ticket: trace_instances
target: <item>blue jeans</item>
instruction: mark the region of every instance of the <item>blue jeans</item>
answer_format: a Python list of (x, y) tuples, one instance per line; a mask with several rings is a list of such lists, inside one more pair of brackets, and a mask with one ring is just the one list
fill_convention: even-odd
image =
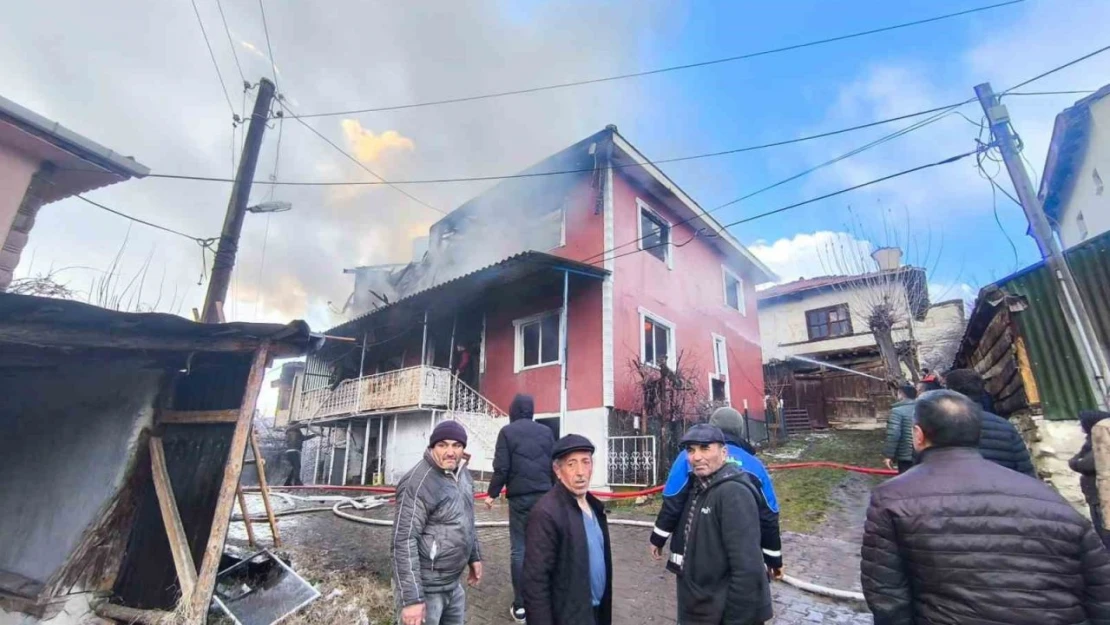
[(510, 517), (509, 521), (511, 560), (511, 577), (514, 594), (514, 606), (523, 607), (522, 591), (523, 573), (523, 566), (525, 550), (525, 535), (529, 513), (533, 507), (543, 495), (543, 493), (535, 493), (509, 498)]
[(428, 592), (425, 597), (426, 609), (424, 625), (463, 625), (465, 621), (466, 601), (465, 591), (461, 583), (457, 583), (452, 590), (441, 592)]

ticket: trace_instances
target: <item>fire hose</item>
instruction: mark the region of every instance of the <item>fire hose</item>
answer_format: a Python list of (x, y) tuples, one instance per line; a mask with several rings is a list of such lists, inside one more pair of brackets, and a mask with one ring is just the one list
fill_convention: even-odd
[[(394, 521), (386, 519), (375, 519), (342, 511), (344, 507), (365, 509), (378, 507), (393, 500), (370, 500), (368, 496), (365, 501), (341, 496), (298, 496), (274, 491), (274, 495), (285, 499), (317, 502), (326, 501), (336, 501), (331, 507), (293, 508), (274, 512), (276, 516), (282, 516), (331, 510), (337, 517), (350, 521), (378, 527), (391, 527)], [(769, 471), (805, 468), (823, 468), (840, 469), (863, 474), (888, 476), (897, 475), (897, 471), (856, 466), (833, 462), (813, 461), (766, 466)], [(862, 593), (826, 587), (785, 575), (781, 581), (803, 591), (834, 599), (864, 602)], [(395, 488), (379, 486), (350, 486), (309, 485), (305, 486), (284, 486), (281, 490), (360, 492), (382, 495), (389, 495), (395, 492)], [(596, 497), (612, 500), (629, 499), (662, 493), (663, 485), (630, 492), (592, 492)], [(609, 519), (610, 525), (646, 528), (654, 528), (651, 522), (627, 519)], [(479, 521), (474, 524), (478, 528), (507, 527), (508, 521)], [(479, 500), (488, 498), (487, 493), (477, 493), (474, 498)], [(248, 492), (256, 492), (259, 488), (247, 488)], [(257, 520), (266, 520), (263, 516)]]

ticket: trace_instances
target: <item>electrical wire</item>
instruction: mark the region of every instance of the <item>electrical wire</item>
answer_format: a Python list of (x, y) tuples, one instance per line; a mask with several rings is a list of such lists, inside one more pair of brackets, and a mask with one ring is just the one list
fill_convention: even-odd
[(203, 245), (210, 244), (218, 240), (217, 238), (203, 238), (190, 235), (171, 228), (138, 218), (122, 212), (87, 198), (82, 195), (78, 194), (73, 196), (85, 202), (108, 212), (137, 223), (179, 236), (183, 237)]
[(301, 118), (340, 116), (418, 108), (498, 98), (643, 77), (739, 61), (848, 40), (940, 21), (1021, 3), (1025, 0), (1008, 0), (1008, 1), (942, 15), (796, 44), (721, 58), (605, 77), (545, 85), (537, 87), (509, 90), (477, 95), (398, 105), (305, 114)]
[(1048, 91), (1026, 92), (1009, 92), (1002, 94), (1006, 96), (1044, 96), (1067, 95), (1088, 95), (1095, 92), (1097, 90), (1066, 90), (1064, 91)]
[(205, 29), (195, 0), (192, 0), (192, 5), (203, 37), (218, 78), (222, 90), (230, 110), (233, 116), (236, 114), (233, 106), (219, 67), (212, 47), (208, 36)]
[(1032, 78), (1015, 85), (1004, 91), (1001, 95), (1007, 95), (1014, 91), (1062, 70), (1107, 51), (1110, 50), (1110, 44), (1076, 59), (1055, 67)]
[(259, 5), (269, 57), (276, 92), (277, 89), (278, 81), (276, 66), (270, 39), (263, 0), (259, 0)]
[(220, 14), (224, 29), (228, 39), (230, 48), (231, 48), (237, 69), (243, 83), (245, 84), (249, 84), (242, 69), (236, 50), (236, 49), (222, 6), (221, 0), (215, 0)]

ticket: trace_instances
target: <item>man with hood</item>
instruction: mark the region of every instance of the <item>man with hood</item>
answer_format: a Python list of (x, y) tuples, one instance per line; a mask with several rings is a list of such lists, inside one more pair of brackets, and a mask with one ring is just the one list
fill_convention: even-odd
[(505, 487), (509, 504), (510, 526), (511, 576), (514, 594), (514, 599), (510, 609), (511, 617), (518, 623), (525, 623), (526, 615), (522, 593), (522, 574), (525, 550), (525, 536), (529, 514), (538, 500), (552, 488), (552, 450), (555, 442), (553, 431), (548, 427), (534, 421), (534, 399), (529, 395), (517, 394), (510, 405), (510, 423), (502, 428), (498, 435), (493, 463), (493, 475), (489, 483), (487, 507), (491, 507), (493, 502)]
[(678, 622), (684, 625), (755, 625), (764, 623), (773, 617), (768, 571), (761, 560), (759, 513), (758, 501), (762, 495), (752, 476), (730, 461), (724, 434), (714, 425), (698, 424), (688, 430), (681, 441), (691, 467), (691, 490), (682, 514), (681, 532), (685, 546), (677, 581)]
[[(710, 424), (719, 428), (725, 436), (728, 461), (750, 475), (760, 490), (757, 502), (759, 513), (761, 545), (764, 562), (769, 572), (778, 580), (782, 577), (782, 560), (778, 502), (769, 474), (764, 465), (754, 456), (754, 450), (746, 440), (746, 428), (742, 415), (733, 408), (723, 407), (714, 411), (710, 418)], [(671, 556), (667, 563), (667, 569), (676, 573), (680, 570), (684, 552), (684, 539), (681, 532), (675, 533), (682, 518), (682, 512), (689, 496), (692, 479), (688, 456), (683, 450), (673, 464), (663, 491), (663, 502), (650, 538), (652, 557), (658, 560), (667, 541), (671, 541)]]
[(482, 566), (473, 508), (473, 479), (465, 465), (469, 456), (465, 452), (467, 432), (459, 422), (450, 420), (436, 424), (423, 458), (399, 481), (396, 492), (397, 505), (391, 548), (394, 591), (399, 625), (464, 625), (466, 597), (459, 580), (464, 570), (469, 568), (468, 585), (475, 586), (482, 578)]
[(1069, 465), (1073, 471), (1080, 473), (1080, 486), (1089, 508), (1091, 521), (1104, 545), (1110, 550), (1110, 532), (1104, 526), (1105, 519), (1102, 511), (1096, 477), (1096, 470), (1092, 442), (1092, 432), (1095, 425), (1099, 422), (1110, 417), (1110, 413), (1099, 411), (1082, 411), (1079, 415), (1080, 424), (1086, 436), (1086, 440), (1078, 453), (1069, 460)]

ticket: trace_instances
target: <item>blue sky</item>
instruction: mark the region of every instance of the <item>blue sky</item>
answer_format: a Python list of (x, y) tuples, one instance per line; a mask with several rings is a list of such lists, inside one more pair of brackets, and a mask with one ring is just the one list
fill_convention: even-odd
[[(521, 169), (611, 123), (650, 158), (673, 157), (789, 138), (894, 116), (969, 98), (976, 83), (990, 80), (998, 90), (1105, 45), (1110, 4), (1104, 0), (1029, 0), (1023, 4), (888, 33), (750, 60), (624, 81), (448, 106), (317, 119), (310, 124), (388, 178), (503, 174)], [(326, 111), (422, 101), (624, 73), (760, 50), (983, 6), (988, 1), (942, 0), (905, 2), (788, 0), (783, 2), (578, 0), (429, 2), (330, 2), (325, 7), (267, 1), (267, 15), (281, 92), (298, 111)], [(114, 0), (111, 11), (93, 10), (78, 0), (59, 0), (54, 8), (23, 2), (0, 27), (0, 74), (5, 76), (5, 96), (162, 172), (228, 176), (233, 139), (229, 111), (190, 4)], [(996, 224), (989, 185), (966, 160), (744, 225), (734, 232), (787, 279), (828, 273), (827, 246), (860, 249), (897, 240), (909, 248), (908, 260), (933, 266), (934, 297), (963, 297), (1037, 258), (1019, 209), (1000, 197)], [(406, 259), (410, 240), (440, 216), (385, 188), (278, 189), (275, 196), (295, 203), (292, 213), (248, 219), (229, 312), (237, 320), (307, 317), (315, 326), (329, 325), (351, 289), (342, 267)], [(88, 291), (118, 255), (125, 277), (145, 271), (145, 306), (186, 313), (203, 295), (199, 248), (189, 241), (133, 225), (69, 199), (42, 211), (21, 269), (25, 276), (64, 266), (75, 288)], [(724, 223), (972, 149), (978, 127), (954, 115), (900, 139), (716, 214)], [(666, 172), (708, 209), (907, 125), (902, 123), (793, 146), (663, 166)], [(229, 192), (224, 185), (143, 179), (89, 194), (118, 209), (201, 236), (215, 236)], [(214, 0), (197, 0), (233, 109), (243, 106), (236, 58), (251, 81), (272, 71), (256, 2), (224, 0), (229, 31), (225, 33)], [(366, 179), (370, 176), (291, 121), (283, 131), (279, 178), (301, 180)], [(1059, 96), (1007, 100), (1036, 174), (1043, 165), (1054, 116), (1077, 97)], [(1034, 85), (1030, 89), (1094, 89), (1110, 81), (1110, 52)], [(487, 183), (409, 187), (410, 191), (446, 210), (486, 187)], [(267, 135), (257, 179), (273, 173), (277, 127)], [(976, 104), (961, 109), (974, 122), (982, 115)], [(256, 186), (252, 201), (268, 200), (270, 190)]]

